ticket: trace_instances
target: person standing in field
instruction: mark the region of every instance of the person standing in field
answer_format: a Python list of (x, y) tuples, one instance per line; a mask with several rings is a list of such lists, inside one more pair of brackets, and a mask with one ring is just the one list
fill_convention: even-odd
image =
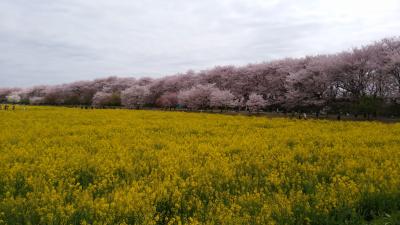
[(303, 113), (303, 119), (306, 120), (307, 120), (307, 114), (305, 113)]
[(13, 112), (15, 109), (15, 105), (13, 103), (12, 108)]

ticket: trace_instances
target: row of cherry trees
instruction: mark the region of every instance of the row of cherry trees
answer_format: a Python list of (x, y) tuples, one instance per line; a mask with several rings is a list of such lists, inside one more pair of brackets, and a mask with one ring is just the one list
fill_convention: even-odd
[(230, 66), (219, 66), (212, 69), (198, 72), (189, 71), (183, 74), (178, 74), (157, 79), (145, 78), (140, 79), (111, 77), (92, 81), (83, 81), (67, 84), (52, 86), (38, 86), (24, 89), (16, 88), (6, 88), (0, 89), (0, 101), (14, 103), (61, 105), (123, 106), (131, 108), (139, 108), (144, 106), (168, 108), (182, 107), (195, 110), (212, 108), (241, 110), (246, 109), (253, 111), (261, 110), (273, 110), (314, 112), (318, 113), (322, 110), (335, 112), (399, 114), (400, 94), (400, 38), (390, 38), (365, 46), (336, 54), (312, 56), (294, 59), (286, 59), (240, 67)]

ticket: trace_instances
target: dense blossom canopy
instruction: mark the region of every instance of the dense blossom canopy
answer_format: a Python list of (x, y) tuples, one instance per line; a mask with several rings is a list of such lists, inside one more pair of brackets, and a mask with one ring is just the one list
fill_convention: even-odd
[(254, 93), (252, 93), (249, 97), (249, 99), (246, 104), (250, 111), (258, 111), (266, 106), (266, 102), (261, 95)]
[(144, 106), (148, 97), (150, 93), (147, 86), (143, 86), (135, 85), (123, 91), (121, 95), (121, 101), (122, 105), (123, 105), (130, 108), (136, 107), (138, 108)]
[(216, 89), (211, 93), (210, 100), (210, 106), (212, 107), (223, 108), (234, 107), (235, 105), (235, 101), (234, 103), (235, 96), (228, 90), (222, 90)]
[(259, 100), (264, 99), (267, 104), (262, 104), (261, 110), (311, 111), (316, 112), (323, 110), (338, 112), (400, 114), (400, 37), (381, 40), (369, 45), (336, 54), (311, 56), (294, 59), (285, 59), (239, 67), (231, 66), (218, 66), (212, 69), (198, 72), (191, 71), (181, 74), (155, 79), (145, 77), (140, 79), (111, 77), (92, 81), (81, 81), (68, 84), (52, 86), (39, 86), (25, 89), (15, 88), (0, 88), (0, 102), (15, 102), (36, 104), (61, 105), (122, 105), (128, 107), (142, 107), (142, 106), (171, 108), (179, 106), (192, 109), (227, 108), (244, 108), (249, 100), (252, 93), (257, 94)]

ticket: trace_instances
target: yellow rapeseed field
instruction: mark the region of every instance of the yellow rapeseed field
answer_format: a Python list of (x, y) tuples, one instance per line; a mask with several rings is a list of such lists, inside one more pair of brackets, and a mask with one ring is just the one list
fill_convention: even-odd
[(367, 223), (377, 217), (388, 216), (400, 210), (400, 124), (386, 124), (375, 122), (342, 122), (318, 120), (296, 120), (248, 116), (133, 110), (86, 110), (57, 107), (29, 107), (25, 110), (18, 106), (16, 111), (0, 111), (0, 224), (344, 224), (354, 224)]

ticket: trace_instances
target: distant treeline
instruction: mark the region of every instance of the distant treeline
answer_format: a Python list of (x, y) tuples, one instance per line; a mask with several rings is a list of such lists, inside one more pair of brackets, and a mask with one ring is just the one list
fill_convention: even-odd
[(305, 112), (318, 114), (322, 112), (390, 116), (400, 116), (400, 37), (395, 37), (382, 40), (369, 45), (336, 54), (312, 56), (293, 59), (291, 58), (239, 67), (231, 66), (218, 66), (212, 69), (198, 72), (191, 71), (157, 79), (147, 78), (140, 79), (111, 77), (92, 81), (80, 81), (72, 83), (52, 86), (38, 86), (30, 88), (0, 88), (0, 102), (31, 104), (62, 105), (121, 106), (132, 108), (150, 107), (171, 108), (186, 108), (194, 110), (209, 109), (230, 109), (256, 111), (262, 110), (266, 111)]

